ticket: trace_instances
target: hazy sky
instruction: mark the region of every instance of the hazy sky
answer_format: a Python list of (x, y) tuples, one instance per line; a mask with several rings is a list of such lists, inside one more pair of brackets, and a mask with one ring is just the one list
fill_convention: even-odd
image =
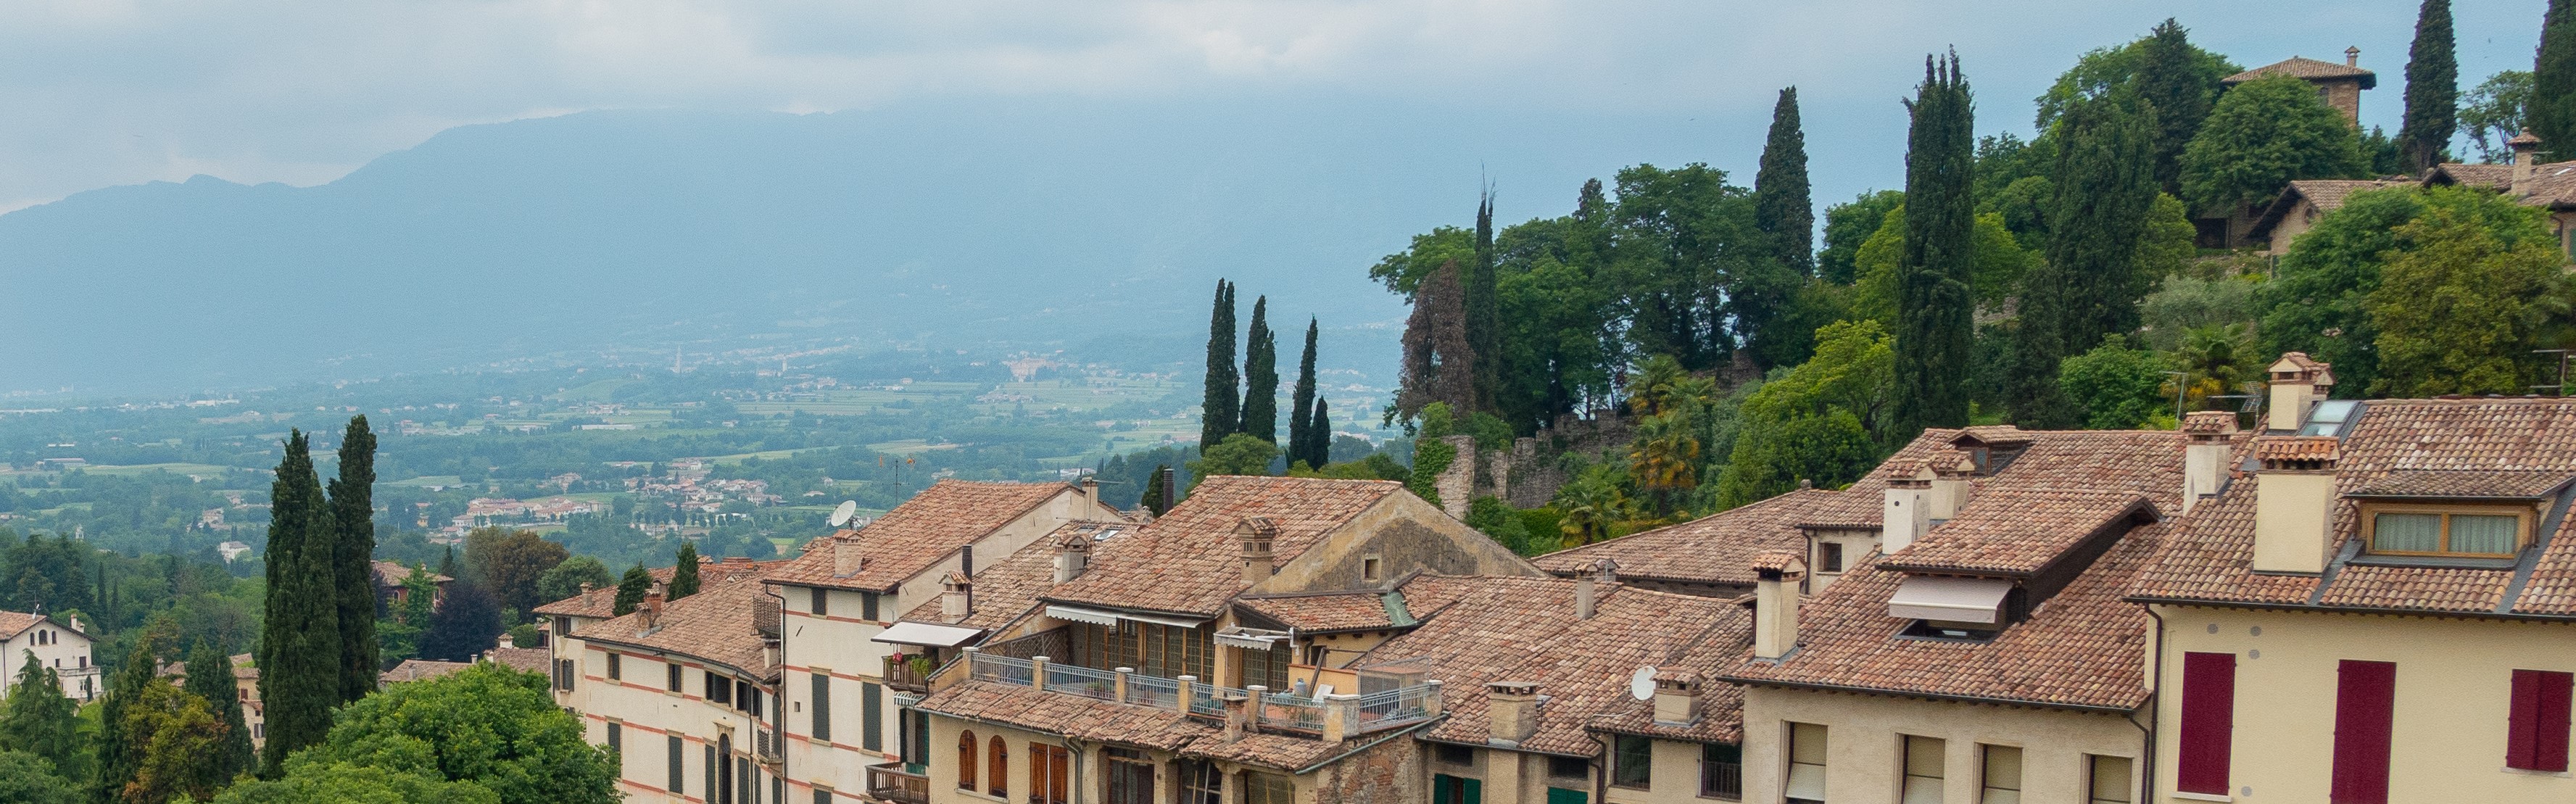
[[(2335, 60), (2351, 44), (2383, 80), (2364, 100), (2365, 121), (2396, 129), (2405, 54), (2418, 0), (2346, 0), (2289, 4), (2215, 0), (1392, 0), (935, 0), (931, 2), (587, 0), (0, 0), (0, 209), (12, 209), (92, 188), (206, 174), (241, 182), (323, 183), (447, 127), (603, 108), (690, 108), (819, 111), (862, 109), (889, 101), (1045, 94), (1130, 100), (1419, 99), (1425, 104), (1508, 105), (1576, 115), (1606, 112), (1739, 121), (1756, 133), (1780, 85), (1800, 85), (1821, 202), (1892, 182), (1902, 162), (1902, 98), (1927, 51), (1956, 46), (1980, 101), (1979, 131), (2028, 130), (2031, 99), (2084, 50), (2133, 38), (2167, 15), (2180, 18), (2197, 41), (2251, 67), (2296, 54)], [(2545, 0), (2473, 0), (2456, 3), (2464, 89), (2497, 69), (2528, 69)], [(1748, 180), (1752, 152), (1710, 157)]]

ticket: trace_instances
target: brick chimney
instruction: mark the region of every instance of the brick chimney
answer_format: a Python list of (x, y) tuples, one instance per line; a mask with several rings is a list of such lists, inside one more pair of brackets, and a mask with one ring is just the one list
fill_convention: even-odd
[(2191, 511), (2203, 497), (2214, 496), (2222, 490), (2227, 479), (2230, 443), (2237, 430), (2237, 414), (2225, 411), (2199, 411), (2186, 414), (2180, 428), (2185, 438), (2185, 460), (2182, 502), (2184, 513)]
[(1931, 480), (1927, 506), (1927, 520), (1947, 520), (1955, 517), (1959, 509), (1966, 504), (1972, 487), (1972, 480), (1977, 468), (1973, 459), (1962, 453), (1953, 453), (1940, 457), (1936, 457), (1931, 466), (1935, 477)]
[(2329, 364), (2311, 359), (2305, 352), (2286, 352), (2267, 369), (2270, 379), (2270, 408), (2267, 412), (2266, 429), (2277, 432), (2294, 432), (2304, 424), (2312, 403), (2324, 399), (2334, 383)]
[(836, 535), (832, 540), (830, 547), (833, 553), (835, 577), (847, 577), (855, 574), (861, 570), (864, 564), (862, 551), (854, 539), (840, 537)]
[(2513, 152), (2513, 161), (2509, 194), (2516, 197), (2526, 197), (2531, 190), (2527, 183), (2538, 176), (2540, 138), (2528, 131), (2524, 131), (2506, 142)]
[(1701, 704), (1699, 697), (1700, 682), (1695, 672), (1679, 668), (1659, 668), (1653, 676), (1653, 718), (1656, 723), (1683, 725), (1696, 723), (1700, 718)]
[(1795, 583), (1804, 572), (1804, 563), (1798, 556), (1784, 551), (1768, 551), (1756, 557), (1754, 567), (1756, 574), (1754, 654), (1757, 659), (1780, 659), (1794, 650), (1798, 637), (1798, 614), (1799, 596)]
[(1053, 583), (1068, 583), (1087, 569), (1087, 557), (1091, 544), (1090, 538), (1082, 533), (1073, 533), (1068, 535), (1055, 546)]
[(1080, 510), (1076, 513), (1075, 517), (1085, 519), (1092, 518), (1100, 506), (1099, 491), (1099, 483), (1095, 477), (1086, 474), (1080, 481), (1078, 485), (1081, 492), (1082, 502)]
[(1538, 726), (1539, 688), (1537, 682), (1519, 681), (1498, 681), (1487, 683), (1489, 732), (1492, 740), (1515, 744), (1530, 737)]
[(942, 584), (941, 607), (942, 621), (949, 623), (961, 622), (971, 615), (972, 604), (971, 600), (972, 586), (971, 578), (962, 572), (951, 572)]
[(2260, 468), (2257, 479), (2252, 568), (2257, 573), (2319, 573), (2324, 569), (2331, 540), (2330, 526), (2335, 498), (2335, 472), (2338, 456), (2337, 439), (2325, 436), (2268, 436), (2256, 441), (2255, 452)]
[(1273, 551), (1277, 530), (1276, 526), (1268, 517), (1247, 517), (1240, 521), (1234, 532), (1239, 542), (1243, 581), (1247, 586), (1256, 585), (1271, 578), (1275, 568)]
[(2345, 51), (2347, 67), (2357, 67), (2357, 61), (2360, 50), (2355, 46), (2349, 46)]
[(1882, 552), (1892, 554), (1903, 549), (1925, 533), (1930, 528), (1931, 490), (1935, 475), (1919, 461), (1911, 459), (1896, 459), (1888, 461), (1882, 518)]
[(665, 600), (665, 593), (658, 587), (646, 593), (637, 610), (646, 629), (658, 628), (658, 619)]
[(593, 591), (595, 586), (593, 582), (584, 581), (579, 584), (580, 594), (585, 595)]

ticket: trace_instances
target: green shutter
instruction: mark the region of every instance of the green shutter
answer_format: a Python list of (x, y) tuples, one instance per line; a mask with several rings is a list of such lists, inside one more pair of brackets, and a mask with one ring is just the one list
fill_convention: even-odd
[(1547, 793), (1546, 804), (1586, 804), (1588, 797), (1586, 791), (1557, 787), (1549, 787)]
[(1473, 778), (1460, 779), (1463, 789), (1463, 793), (1460, 804), (1481, 804), (1481, 780)]
[(883, 751), (882, 728), (882, 686), (874, 683), (863, 683), (862, 688), (862, 748), (873, 751)]

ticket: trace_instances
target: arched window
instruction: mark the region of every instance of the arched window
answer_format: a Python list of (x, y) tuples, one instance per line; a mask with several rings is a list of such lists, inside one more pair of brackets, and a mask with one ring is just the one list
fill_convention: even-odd
[(960, 736), (958, 746), (958, 776), (957, 787), (962, 790), (973, 791), (976, 787), (979, 743), (972, 731), (965, 731)]
[(989, 746), (988, 791), (991, 795), (1007, 799), (1007, 788), (1008, 750), (1002, 736), (996, 735), (990, 738)]

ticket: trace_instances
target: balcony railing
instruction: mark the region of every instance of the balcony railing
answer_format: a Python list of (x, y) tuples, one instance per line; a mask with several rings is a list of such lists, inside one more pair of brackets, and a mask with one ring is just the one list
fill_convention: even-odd
[(871, 766), (867, 767), (867, 783), (869, 795), (881, 801), (896, 802), (900, 804), (927, 804), (929, 784), (926, 775), (905, 772), (901, 763)]
[(1202, 683), (1191, 677), (1169, 678), (1145, 675), (1124, 668), (1109, 671), (1051, 662), (1044, 657), (1024, 659), (970, 652), (967, 656), (969, 679), (1019, 686), (1034, 686), (1049, 691), (1118, 703), (1171, 710), (1198, 717), (1224, 719), (1229, 701), (1242, 701), (1252, 722), (1277, 730), (1325, 734), (1334, 731), (1329, 726), (1335, 707), (1344, 707), (1342, 731), (1347, 736), (1430, 720), (1440, 712), (1440, 682), (1432, 681), (1359, 696), (1337, 695), (1319, 699), (1258, 688), (1239, 689)]
[(925, 695), (931, 691), (929, 679), (917, 671), (911, 660), (915, 657), (901, 656), (889, 656), (885, 659), (882, 677), (888, 687), (901, 691)]

